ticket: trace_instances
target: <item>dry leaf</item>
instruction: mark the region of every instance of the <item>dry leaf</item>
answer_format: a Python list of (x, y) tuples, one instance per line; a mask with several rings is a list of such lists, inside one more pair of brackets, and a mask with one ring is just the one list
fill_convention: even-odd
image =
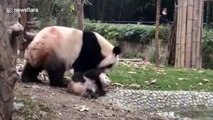
[(139, 88), (140, 88), (140, 85), (133, 83), (135, 84), (131, 84), (130, 87)]
[(124, 85), (120, 83), (113, 83), (113, 85), (123, 87)]
[(133, 74), (137, 74), (137, 72), (130, 71), (127, 73)]
[(157, 79), (153, 79), (155, 80), (151, 80), (150, 83), (151, 84), (152, 84), (156, 83)]
[(200, 81), (200, 83), (197, 84), (201, 86), (203, 85)]
[(183, 80), (187, 80), (187, 78), (178, 78), (178, 80), (182, 81)]
[(209, 82), (209, 80), (205, 78), (203, 78), (203, 81), (208, 82)]
[(197, 72), (201, 74), (205, 72), (200, 70)]

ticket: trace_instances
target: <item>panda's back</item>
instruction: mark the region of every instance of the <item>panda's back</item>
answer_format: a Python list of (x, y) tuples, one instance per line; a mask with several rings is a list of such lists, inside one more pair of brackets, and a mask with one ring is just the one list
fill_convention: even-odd
[(66, 63), (66, 68), (68, 69), (74, 62), (77, 58), (80, 52), (82, 45), (82, 36), (83, 32), (80, 30), (73, 28), (66, 27), (60, 26), (51, 26), (43, 29), (39, 32), (38, 33), (33, 40), (29, 45), (28, 48), (35, 48), (38, 42), (42, 42), (45, 43), (45, 48), (40, 48), (43, 49), (52, 49), (49, 51), (54, 51), (57, 56), (58, 57), (63, 60), (64, 60), (64, 63)]

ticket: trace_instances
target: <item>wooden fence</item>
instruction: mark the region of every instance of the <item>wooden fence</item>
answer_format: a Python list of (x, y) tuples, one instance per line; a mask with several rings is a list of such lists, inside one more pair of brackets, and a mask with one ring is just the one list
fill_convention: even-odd
[(175, 66), (177, 67), (196, 68), (201, 68), (202, 64), (201, 51), (201, 44), (203, 23), (203, 10), (204, 0), (178, 0), (177, 12), (177, 24), (176, 43), (176, 47)]

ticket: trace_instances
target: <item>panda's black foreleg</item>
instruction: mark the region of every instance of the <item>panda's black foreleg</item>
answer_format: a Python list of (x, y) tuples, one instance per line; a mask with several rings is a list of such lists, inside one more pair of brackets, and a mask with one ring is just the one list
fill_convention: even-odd
[(37, 78), (38, 74), (44, 69), (41, 67), (34, 67), (32, 66), (27, 62), (22, 73), (21, 77), (21, 81), (24, 82), (34, 82), (41, 83), (42, 81)]
[(59, 87), (67, 87), (68, 86), (68, 82), (67, 84), (63, 79), (64, 74), (65, 72), (65, 68), (58, 68), (54, 70), (47, 70), (50, 82), (51, 87), (52, 86)]

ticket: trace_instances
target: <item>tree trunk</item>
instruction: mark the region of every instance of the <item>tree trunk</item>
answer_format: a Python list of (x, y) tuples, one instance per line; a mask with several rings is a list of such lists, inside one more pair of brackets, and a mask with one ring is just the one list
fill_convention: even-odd
[[(20, 13), (22, 17), (20, 18), (20, 22), (24, 27), (25, 28), (26, 28), (27, 16), (27, 12), (22, 12)], [(27, 0), (20, 0), (20, 8), (27, 8), (28, 7), (27, 4)]]
[(155, 55), (156, 59), (155, 57), (156, 67), (159, 67), (160, 59), (159, 58), (160, 54), (160, 50), (159, 35), (159, 27), (160, 13), (161, 4), (161, 0), (157, 0), (156, 9), (156, 23), (155, 38)]
[(177, 4), (175, 4), (174, 15), (173, 19), (172, 28), (169, 39), (168, 46), (167, 44), (168, 48), (168, 64), (170, 65), (174, 65), (175, 63), (175, 53), (176, 45), (175, 47), (176, 39), (177, 24)]
[(84, 28), (83, 24), (84, 16), (84, 4), (85, 0), (76, 0), (76, 5), (75, 3), (77, 13), (76, 16), (77, 14), (78, 28), (78, 29), (83, 30)]
[[(13, 12), (13, 8), (18, 8), (19, 4), (19, 1), (17, 0), (10, 0), (12, 1), (5, 0), (1, 0), (0, 3), (0, 120), (12, 120), (13, 106), (13, 99), (14, 99), (13, 95), (13, 91), (15, 83), (15, 82), (17, 79), (17, 75), (15, 70), (16, 58), (15, 60), (16, 57), (11, 48), (8, 35), (4, 26), (8, 26), (18, 21), (19, 14)], [(1, 11), (6, 10), (6, 13)]]

